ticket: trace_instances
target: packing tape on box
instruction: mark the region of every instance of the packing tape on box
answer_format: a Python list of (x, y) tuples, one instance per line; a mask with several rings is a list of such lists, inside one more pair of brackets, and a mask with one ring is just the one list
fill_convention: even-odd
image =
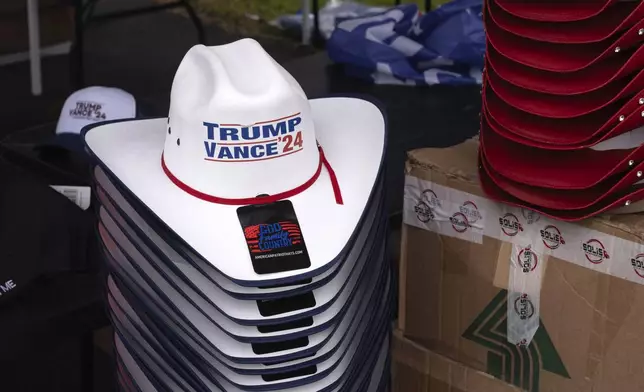
[(507, 334), (507, 339), (510, 343), (522, 345), (530, 344), (539, 327), (539, 315), (541, 283), (544, 269), (544, 256), (532, 250), (532, 244), (513, 245), (509, 263), (510, 271), (508, 279)]
[[(626, 240), (575, 224), (553, 220), (532, 211), (495, 202), (484, 198), (407, 175), (405, 180), (403, 220), (405, 224), (437, 233), (444, 236), (454, 237), (480, 244), (485, 236), (490, 237), (513, 244), (508, 285), (508, 338), (513, 343), (529, 343), (538, 326), (538, 314), (541, 277), (544, 272), (542, 260), (550, 256), (590, 269), (639, 284), (644, 284), (644, 244)], [(531, 262), (536, 264), (533, 271)]]
[(478, 207), (477, 203), (467, 198), (450, 199), (436, 193), (431, 186), (424, 187), (430, 182), (420, 180), (415, 177), (407, 176), (405, 181), (404, 204), (404, 220), (406, 224), (409, 219), (409, 224), (441, 234), (466, 240), (480, 244), (483, 240), (485, 216), (485, 210)]

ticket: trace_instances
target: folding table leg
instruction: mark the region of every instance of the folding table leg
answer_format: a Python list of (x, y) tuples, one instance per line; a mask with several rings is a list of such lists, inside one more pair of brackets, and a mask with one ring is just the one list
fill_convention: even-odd
[(318, 45), (322, 44), (323, 40), (323, 39), (321, 35), (319, 23), (319, 1), (317, 0), (312, 0), (312, 10), (314, 17), (314, 22), (313, 43), (314, 45)]
[(27, 0), (27, 10), (29, 38), (29, 52), (30, 62), (31, 86), (32, 94), (38, 96), (42, 94), (41, 56), (39, 18), (39, 9), (38, 0)]
[(182, 3), (194, 25), (198, 35), (198, 42), (204, 45), (206, 44), (206, 40), (204, 28), (201, 20), (190, 3), (186, 0), (181, 0), (181, 4)]
[(84, 11), (83, 0), (74, 0), (73, 4), (74, 6), (74, 27), (75, 33), (71, 55), (71, 79), (74, 90), (80, 89), (84, 87), (84, 26), (84, 17), (83, 19)]

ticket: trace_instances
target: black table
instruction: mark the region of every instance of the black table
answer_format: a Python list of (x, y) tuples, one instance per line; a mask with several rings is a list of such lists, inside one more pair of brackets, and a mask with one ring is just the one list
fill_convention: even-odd
[(94, 350), (93, 335), (95, 330), (108, 324), (103, 298), (104, 280), (97, 274), (66, 274), (58, 276), (53, 276), (34, 283), (19, 296), (0, 306), (0, 369), (2, 389), (8, 391), (45, 391), (88, 392), (93, 390), (93, 366)]
[(386, 109), (388, 121), (387, 174), (387, 186), (389, 212), (394, 218), (391, 223), (399, 221), (402, 210), (404, 178), (404, 164), (408, 150), (425, 147), (446, 147), (458, 144), (478, 133), (479, 125), (479, 115), (481, 107), (480, 86), (444, 86), (420, 87), (381, 85), (376, 85), (344, 76), (341, 66), (332, 64), (325, 52), (298, 59), (283, 65), (299, 82), (309, 98), (320, 97), (331, 94), (363, 94), (371, 96), (381, 102)]
[[(109, 324), (104, 303), (104, 293), (105, 279), (97, 256), (89, 257), (86, 265), (75, 270), (47, 274), (32, 281), (20, 283), (20, 291), (13, 291), (0, 302), (0, 385), (0, 389), (10, 391), (45, 391), (88, 392), (93, 390), (94, 331)], [(36, 154), (29, 145), (3, 147), (3, 158), (27, 170), (38, 168), (27, 164), (31, 159), (20, 158)], [(20, 262), (22, 260), (0, 260), (0, 263)], [(38, 246), (41, 239), (35, 238), (32, 246)], [(4, 282), (0, 282), (6, 288), (11, 285)], [(40, 130), (35, 128), (36, 134), (30, 136), (37, 136)]]

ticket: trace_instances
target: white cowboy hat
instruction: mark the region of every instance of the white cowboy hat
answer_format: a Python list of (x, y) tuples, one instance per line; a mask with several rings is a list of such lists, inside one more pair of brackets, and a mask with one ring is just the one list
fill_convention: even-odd
[[(209, 285), (202, 276), (199, 285), (190, 284), (165, 263), (139, 238), (127, 228), (121, 225), (115, 211), (110, 212), (102, 206), (99, 213), (99, 221), (109, 236), (113, 238), (119, 249), (112, 250), (107, 247), (111, 239), (102, 239), (109, 252), (120, 252), (140, 271), (157, 287), (168, 287), (163, 292), (168, 298), (169, 303), (185, 312), (199, 311), (225, 331), (235, 335), (239, 341), (274, 341), (276, 336), (290, 335), (313, 329), (320, 329), (333, 322), (357, 295), (359, 287), (372, 279), (376, 279), (386, 261), (383, 245), (371, 249), (365, 248), (361, 255), (352, 257), (352, 263), (344, 262), (341, 271), (330, 283), (312, 291), (300, 295), (292, 305), (293, 298), (276, 299), (271, 301), (241, 300), (226, 295), (214, 285)], [(306, 318), (312, 319), (310, 325), (294, 329), (285, 325), (279, 328), (275, 325), (301, 320)], [(274, 325), (273, 332), (262, 331), (255, 327), (259, 325)], [(190, 301), (190, 307), (180, 306), (179, 301)], [(271, 304), (278, 308), (271, 313)], [(263, 312), (267, 307), (270, 312)], [(190, 313), (185, 313), (188, 320)], [(364, 268), (368, 262), (369, 268)]]
[[(159, 287), (152, 287), (151, 281), (160, 280), (159, 274), (150, 265), (141, 264), (140, 271), (131, 264), (128, 259), (115, 244), (103, 226), (99, 225), (100, 236), (107, 246), (107, 261), (112, 273), (117, 274), (122, 283), (129, 289), (145, 309), (139, 310), (146, 314), (154, 315), (161, 323), (176, 327), (172, 329), (172, 333), (180, 337), (198, 352), (202, 351), (205, 359), (212, 363), (211, 358), (226, 366), (243, 369), (236, 364), (246, 364), (269, 363), (293, 360), (307, 354), (319, 352), (322, 347), (330, 342), (334, 334), (345, 334), (347, 326), (340, 322), (300, 334), (293, 337), (289, 331), (285, 331), (286, 339), (280, 339), (273, 336), (273, 341), (278, 344), (261, 346), (264, 340), (248, 338), (251, 327), (227, 324), (223, 327), (215, 323), (204, 314), (196, 309), (192, 303), (181, 296), (166, 282), (160, 282)], [(341, 313), (341, 317), (348, 317), (358, 312), (378, 308), (378, 298), (385, 291), (387, 274), (383, 272), (380, 278), (376, 275), (364, 283), (349, 306), (343, 309), (332, 309), (337, 313)], [(237, 337), (245, 333), (246, 339)], [(361, 304), (368, 304), (365, 309)], [(168, 303), (172, 297), (172, 303)]]
[(383, 198), (381, 194), (383, 183), (381, 178), (374, 199), (379, 201), (373, 206), (375, 212), (367, 216), (352, 243), (352, 249), (348, 251), (343, 261), (328, 269), (323, 273), (314, 277), (294, 283), (269, 287), (261, 287), (241, 286), (229, 280), (207, 262), (197, 255), (181, 241), (175, 239), (173, 233), (159, 225), (156, 218), (145, 213), (146, 208), (119, 191), (104, 171), (98, 165), (94, 170), (96, 194), (99, 201), (115, 219), (121, 218), (130, 227), (165, 259), (167, 264), (176, 267), (184, 278), (196, 285), (206, 280), (209, 285), (214, 285), (233, 298), (245, 300), (263, 300), (286, 297), (307, 292), (331, 283), (342, 270), (351, 268), (356, 260), (351, 260), (351, 254), (365, 246), (367, 242), (371, 243), (378, 242), (379, 228), (385, 210)]
[[(367, 301), (356, 301), (352, 303), (351, 308), (347, 310), (346, 315), (333, 330), (328, 340), (317, 350), (313, 356), (307, 356), (286, 362), (279, 362), (274, 364), (252, 363), (235, 363), (224, 358), (216, 358), (207, 354), (202, 350), (195, 350), (203, 353), (198, 360), (207, 363), (211, 366), (229, 369), (236, 373), (254, 375), (284, 373), (319, 363), (323, 359), (332, 355), (340, 349), (340, 345), (352, 336), (360, 325), (367, 323), (373, 325), (372, 318), (379, 312), (384, 311), (383, 307), (378, 308), (376, 313), (369, 312), (369, 306), (380, 302), (383, 298), (383, 293), (389, 292), (391, 288), (390, 278), (385, 285), (379, 285), (373, 287)], [(111, 309), (116, 307), (139, 329), (150, 330), (130, 305), (110, 276), (108, 280), (108, 295)], [(179, 334), (183, 342), (188, 342), (192, 339), (185, 339), (185, 335)], [(162, 332), (166, 337), (171, 335)]]
[[(235, 369), (211, 363), (207, 365), (202, 360), (202, 369), (212, 369), (208, 373), (211, 378), (218, 379), (223, 379), (242, 388), (261, 389), (269, 388), (274, 389), (278, 387), (282, 388), (316, 380), (328, 373), (342, 360), (348, 350), (357, 344), (365, 335), (369, 335), (369, 330), (374, 322), (383, 325), (382, 319), (386, 317), (384, 307), (379, 312), (365, 317), (336, 341), (328, 347), (324, 347), (324, 354), (316, 353), (314, 358), (304, 358), (284, 364), (276, 365), (277, 369), (266, 372), (267, 366), (264, 373), (245, 374)], [(134, 312), (127, 313), (124, 306), (113, 295), (108, 298), (115, 327), (123, 334), (142, 345), (155, 341), (162, 345), (161, 340), (164, 340), (166, 345), (170, 342), (165, 335), (155, 335), (140, 321)], [(288, 365), (295, 365), (291, 362), (300, 362), (300, 364), (285, 370), (280, 369)]]
[[(367, 391), (382, 391), (387, 390), (388, 379), (386, 370), (388, 364), (390, 336), (386, 336), (378, 348), (377, 356), (371, 359), (373, 366), (361, 366), (357, 377), (351, 383), (345, 380), (330, 391), (346, 390), (351, 387), (356, 388), (367, 383)], [(148, 392), (157, 390), (153, 384), (124, 344), (119, 334), (115, 332), (114, 338), (115, 342), (115, 352), (118, 366), (117, 370), (118, 380), (125, 390), (138, 390)], [(168, 390), (192, 390), (185, 387), (178, 386), (177, 381), (182, 377), (177, 372), (177, 368), (167, 364), (161, 360), (155, 361), (149, 357), (157, 353), (146, 353), (139, 356), (142, 364), (149, 366), (152, 372), (156, 371), (156, 375)], [(192, 379), (193, 382), (198, 383), (205, 390), (216, 392), (222, 390), (219, 386), (206, 379), (204, 375), (197, 371), (198, 380)]]
[[(354, 383), (358, 380), (362, 383), (368, 375), (364, 373), (364, 364), (377, 363), (384, 357), (382, 342), (388, 328), (380, 329), (364, 335), (359, 331), (354, 331), (356, 338), (347, 337), (331, 357), (326, 357), (313, 368), (300, 368), (301, 375), (295, 375), (293, 370), (282, 377), (277, 373), (276, 380), (266, 379), (256, 375), (239, 375), (221, 367), (215, 368), (215, 372), (206, 371), (204, 365), (197, 366), (180, 351), (173, 351), (171, 358), (191, 368), (190, 373), (194, 374), (203, 383), (218, 387), (225, 386), (225, 390), (237, 390), (241, 387), (245, 390), (305, 390), (333, 388), (343, 384)], [(109, 279), (110, 294), (109, 301), (119, 339), (127, 341), (132, 353), (136, 353), (138, 360), (131, 359), (127, 366), (137, 369), (136, 361), (146, 365), (154, 364), (158, 368), (155, 375), (163, 378), (163, 372), (158, 369), (173, 369), (172, 364), (163, 364), (169, 359), (158, 350), (166, 350), (167, 345), (173, 343), (163, 336), (159, 337), (166, 343), (159, 340), (142, 322), (120, 294), (113, 281)], [(376, 317), (387, 320), (389, 313), (383, 308)], [(363, 330), (373, 323), (366, 322), (359, 325)], [(379, 321), (378, 324), (384, 326), (389, 324)]]
[[(370, 198), (383, 163), (386, 133), (384, 115), (376, 105), (362, 99), (341, 97), (308, 100), (298, 83), (253, 40), (245, 39), (227, 45), (208, 47), (197, 45), (188, 51), (178, 68), (172, 87), (169, 118), (117, 122), (87, 127), (84, 131), (86, 145), (102, 166), (199, 255), (229, 279), (241, 285), (258, 286), (286, 283), (321, 274), (342, 259), (361, 219), (368, 211)], [(237, 211), (241, 206), (271, 203), (287, 199), (292, 203), (310, 262), (293, 270), (257, 271), (253, 265)]]
[[(151, 262), (145, 258), (124, 238), (122, 233), (118, 233), (113, 223), (101, 221), (99, 228), (101, 239), (105, 244), (110, 257), (130, 271), (133, 278), (138, 282), (138, 286), (148, 285), (160, 291), (168, 306), (178, 310), (179, 314), (198, 329), (206, 332), (211, 330), (222, 331), (239, 341), (256, 343), (285, 340), (313, 333), (330, 327), (343, 315), (352, 302), (362, 300), (362, 296), (371, 289), (381, 275), (382, 266), (386, 261), (377, 261), (367, 272), (358, 285), (351, 290), (343, 291), (339, 298), (326, 309), (314, 313), (301, 316), (297, 319), (273, 323), (270, 332), (259, 329), (251, 324), (238, 324), (218, 309), (197, 295), (186, 295), (184, 282), (168, 280), (166, 274), (168, 270), (159, 263)], [(307, 317), (311, 322), (298, 328), (291, 325), (283, 325), (292, 321), (306, 321)], [(255, 301), (250, 301), (250, 305), (256, 305)], [(113, 246), (115, 242), (119, 243), (118, 247)]]

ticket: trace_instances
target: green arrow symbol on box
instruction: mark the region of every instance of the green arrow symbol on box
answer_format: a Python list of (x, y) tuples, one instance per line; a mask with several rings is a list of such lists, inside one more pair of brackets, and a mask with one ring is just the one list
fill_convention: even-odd
[(546, 330), (542, 320), (540, 320), (540, 326), (529, 346), (517, 346), (507, 341), (507, 290), (502, 289), (494, 298), (481, 312), (464, 333), (462, 337), (488, 348), (487, 373), (530, 392), (539, 392), (539, 376), (542, 369), (566, 378), (570, 378), (565, 366)]

